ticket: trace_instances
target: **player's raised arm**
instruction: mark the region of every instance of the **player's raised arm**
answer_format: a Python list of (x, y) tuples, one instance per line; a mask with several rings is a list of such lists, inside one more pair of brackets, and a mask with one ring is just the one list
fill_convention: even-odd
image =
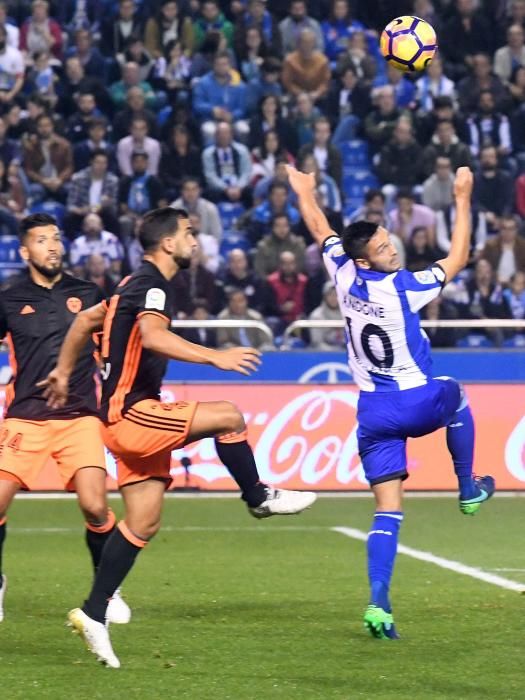
[(287, 165), (286, 168), (290, 184), (297, 196), (300, 212), (309, 231), (318, 245), (322, 245), (327, 238), (334, 234), (326, 217), (318, 205), (316, 198), (316, 190), (315, 177), (313, 173), (307, 174), (299, 171), (291, 165)]
[(257, 366), (261, 364), (260, 357), (261, 353), (254, 348), (242, 347), (231, 348), (226, 350), (217, 350), (209, 348), (190, 342), (171, 332), (168, 328), (168, 320), (160, 315), (151, 313), (146, 313), (140, 316), (139, 324), (141, 335), (142, 344), (144, 348), (170, 359), (201, 364), (210, 364), (221, 370), (234, 371), (247, 375), (257, 370)]
[(65, 405), (67, 400), (69, 379), (81, 352), (91, 337), (93, 333), (102, 330), (107, 308), (104, 303), (100, 303), (79, 313), (70, 327), (61, 347), (56, 367), (51, 371), (45, 379), (37, 383), (37, 387), (44, 387), (44, 396), (47, 400), (48, 405), (52, 408), (59, 408)]
[(467, 265), (469, 258), (471, 235), (471, 197), (473, 186), (473, 173), (468, 167), (460, 167), (456, 172), (454, 187), (454, 192), (456, 211), (456, 218), (451, 240), (451, 247), (448, 256), (438, 262), (446, 274), (446, 283), (451, 280)]

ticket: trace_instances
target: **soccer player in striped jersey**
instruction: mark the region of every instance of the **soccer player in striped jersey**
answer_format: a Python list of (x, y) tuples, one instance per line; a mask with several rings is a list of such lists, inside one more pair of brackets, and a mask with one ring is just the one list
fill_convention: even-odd
[(386, 230), (378, 225), (361, 221), (349, 225), (340, 237), (333, 232), (316, 202), (314, 177), (287, 166), (290, 183), (297, 195), (301, 214), (314, 239), (321, 247), (326, 268), (336, 286), (341, 313), (346, 324), (349, 365), (360, 392), (357, 414), (358, 424), (358, 445), (364, 471), (375, 496), (376, 508), (367, 544), (370, 597), (364, 620), (372, 635), (379, 638), (397, 638), (389, 596), (389, 589), (396, 554), (398, 534), (402, 520), (403, 481), (407, 478), (406, 441), (408, 437), (420, 437), (445, 426), (447, 441), (459, 487), (459, 506), (462, 513), (474, 515), (496, 489), (493, 477), (473, 477), (474, 423), (464, 390), (458, 382), (449, 377), (432, 378), (430, 344), (420, 325), (418, 311), (439, 294), (445, 284), (454, 278), (467, 264), (470, 240), (470, 205), (473, 177), (469, 168), (459, 168), (456, 174), (454, 190), (457, 215), (449, 255), (423, 271), (414, 273), (400, 268), (398, 256)]

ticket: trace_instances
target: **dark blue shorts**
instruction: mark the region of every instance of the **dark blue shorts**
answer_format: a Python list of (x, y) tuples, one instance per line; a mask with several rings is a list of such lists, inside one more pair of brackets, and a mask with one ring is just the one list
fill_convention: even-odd
[(408, 437), (421, 437), (447, 425), (460, 406), (461, 400), (461, 386), (452, 378), (447, 379), (432, 379), (424, 386), (397, 392), (361, 392), (358, 404), (357, 417), (359, 425), (357, 432), (359, 452), (367, 480), (372, 485), (400, 478), (404, 479), (408, 478), (406, 451), (406, 441)]

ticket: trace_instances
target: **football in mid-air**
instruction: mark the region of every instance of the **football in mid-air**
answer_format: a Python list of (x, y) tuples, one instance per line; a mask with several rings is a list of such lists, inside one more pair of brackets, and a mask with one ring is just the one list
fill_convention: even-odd
[(432, 60), (437, 49), (437, 40), (435, 31), (431, 25), (423, 19), (413, 16), (401, 16), (391, 21), (382, 32), (380, 39), (381, 52), (387, 61), (398, 69), (405, 72), (417, 72), (425, 69)]

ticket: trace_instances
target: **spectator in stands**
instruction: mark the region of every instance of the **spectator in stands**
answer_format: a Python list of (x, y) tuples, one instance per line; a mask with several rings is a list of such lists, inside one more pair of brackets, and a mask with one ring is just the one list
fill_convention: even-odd
[(61, 27), (55, 20), (49, 17), (49, 3), (45, 0), (33, 0), (31, 7), (31, 16), (22, 25), (20, 31), (20, 49), (30, 56), (40, 52), (50, 52), (58, 62), (62, 59), (62, 51), (63, 43)]
[(65, 60), (65, 71), (56, 86), (56, 91), (58, 98), (57, 110), (66, 117), (70, 116), (77, 108), (76, 101), (77, 95), (81, 93), (90, 93), (94, 95), (98, 107), (103, 112), (105, 116), (110, 116), (113, 112), (113, 104), (103, 83), (103, 76), (98, 77), (86, 76), (80, 61), (77, 57), (71, 57)]
[[(451, 237), (455, 223), (456, 213), (454, 204), (436, 213), (436, 244), (440, 251), (445, 255), (449, 253), (451, 246)], [(471, 229), (472, 233), (471, 242), (471, 253), (470, 257), (472, 261), (479, 257), (485, 245), (487, 238), (487, 223), (484, 213), (480, 211), (478, 207), (474, 205), (471, 209)]]
[(193, 177), (202, 183), (204, 179), (200, 150), (192, 143), (189, 129), (182, 125), (177, 125), (173, 128), (170, 143), (164, 144), (159, 169), (159, 174), (169, 198), (175, 198), (179, 196), (182, 183), (186, 177)]
[(389, 143), (394, 133), (396, 127), (401, 116), (406, 116), (406, 112), (400, 109), (396, 106), (394, 92), (392, 86), (385, 86), (375, 91), (375, 100), (378, 106), (369, 113), (364, 122), (364, 134), (373, 152), (379, 152), (383, 147)]
[(507, 313), (510, 318), (523, 320), (525, 317), (525, 271), (518, 272), (513, 274), (509, 282), (509, 287), (503, 291), (503, 296), (507, 309)]
[(132, 158), (133, 154), (139, 152), (147, 154), (148, 160), (148, 166), (147, 170), (148, 174), (157, 176), (159, 167), (161, 154), (161, 146), (159, 141), (148, 136), (148, 126), (146, 120), (140, 117), (133, 120), (131, 127), (131, 134), (123, 138), (118, 142), (116, 152), (119, 169), (122, 175), (130, 176), (132, 173)]
[(145, 95), (141, 87), (132, 87), (127, 91), (126, 98), (126, 103), (123, 109), (116, 114), (113, 123), (113, 139), (115, 143), (121, 139), (129, 135), (132, 123), (134, 119), (140, 118), (145, 120), (148, 126), (148, 133), (154, 137), (157, 135), (157, 121), (155, 113), (146, 107)]
[[(217, 342), (219, 347), (224, 348), (228, 348), (238, 346), (245, 346), (259, 348), (263, 348), (263, 346), (268, 346), (268, 341), (265, 335), (258, 328), (251, 328), (241, 325), (237, 328), (219, 328), (217, 331)], [(228, 307), (218, 314), (218, 320), (227, 320), (240, 322), (244, 320), (265, 322), (263, 316), (257, 311), (248, 306), (248, 300), (246, 294), (241, 290), (233, 290), (228, 296)]]
[(518, 223), (514, 216), (503, 216), (499, 223), (499, 231), (498, 235), (488, 240), (482, 253), (482, 257), (490, 263), (496, 274), (497, 279), (500, 284), (508, 284), (512, 276), (517, 272), (525, 272), (525, 239), (520, 235)]
[(245, 120), (246, 114), (246, 85), (240, 81), (235, 83), (232, 77), (230, 55), (226, 52), (220, 52), (215, 55), (212, 71), (201, 78), (197, 83), (193, 92), (193, 107), (197, 116), (202, 124), (202, 132), (205, 143), (210, 143), (214, 136), (219, 122), (227, 122), (233, 125), (237, 138), (245, 139), (248, 132), (248, 125)]
[(266, 199), (249, 213), (249, 222), (247, 228), (248, 237), (253, 244), (257, 244), (262, 237), (270, 231), (271, 223), (278, 215), (282, 215), (286, 217), (291, 226), (295, 226), (299, 223), (300, 217), (298, 210), (288, 202), (288, 190), (285, 184), (276, 182), (269, 187), (268, 199)]
[(142, 217), (136, 217), (129, 230), (130, 234), (128, 238), (125, 241), (125, 262), (128, 271), (133, 272), (139, 268), (142, 263), (144, 251), (140, 243), (139, 237), (142, 223)]
[(398, 191), (396, 198), (397, 206), (391, 213), (392, 232), (398, 235), (406, 246), (417, 228), (425, 228), (428, 232), (430, 244), (435, 245), (435, 236), (436, 216), (434, 211), (428, 207), (422, 204), (417, 204), (413, 194), (409, 188), (403, 188)]
[(261, 179), (274, 177), (277, 164), (282, 161), (289, 163), (293, 163), (293, 158), (284, 148), (281, 144), (278, 132), (271, 129), (264, 133), (261, 147), (252, 149), (253, 166), (252, 171), (252, 187)]
[(12, 102), (19, 94), (24, 84), (24, 74), (25, 68), (23, 55), (17, 48), (7, 45), (7, 32), (4, 26), (0, 26), (0, 108), (3, 113), (5, 110), (5, 106)]
[(459, 100), (459, 104), (464, 112), (470, 113), (476, 110), (478, 106), (481, 91), (486, 90), (491, 92), (498, 110), (505, 110), (509, 103), (509, 94), (499, 77), (492, 72), (492, 66), (490, 56), (486, 54), (481, 53), (474, 56), (472, 66), (472, 74), (459, 82), (457, 89)]
[(5, 28), (7, 35), (7, 40), (6, 42), (8, 46), (18, 49), (19, 47), (19, 39), (20, 31), (18, 26), (11, 21), (9, 21), (7, 10), (7, 4), (6, 0), (2, 0), (0, 3), (0, 26)]
[(99, 254), (93, 254), (88, 257), (82, 273), (84, 279), (97, 285), (103, 293), (104, 297), (108, 298), (112, 296), (116, 286), (116, 284), (114, 280), (107, 270), (106, 262), (103, 256)]
[(311, 97), (306, 93), (301, 93), (296, 100), (294, 114), (291, 124), (294, 131), (294, 142), (299, 147), (312, 142), (313, 140), (313, 129), (315, 121), (321, 114), (319, 108), (315, 106)]
[[(179, 334), (188, 341), (210, 348), (215, 348), (218, 346), (217, 339), (217, 330), (213, 328), (206, 328), (204, 325), (198, 328), (186, 328), (178, 330)], [(204, 323), (205, 322), (211, 320), (210, 310), (206, 301), (202, 299), (196, 299), (193, 304), (190, 311), (189, 319)]]
[(54, 106), (58, 100), (55, 91), (55, 85), (58, 81), (58, 77), (51, 64), (52, 59), (50, 54), (45, 51), (34, 54), (32, 67), (27, 71), (25, 81), (26, 86), (46, 100), (46, 106)]
[(120, 280), (124, 255), (123, 248), (117, 237), (112, 233), (104, 229), (101, 217), (95, 213), (89, 213), (84, 218), (82, 224), (83, 234), (79, 236), (72, 242), (70, 252), (70, 262), (76, 275), (81, 276), (88, 260), (91, 255), (98, 255), (103, 258), (105, 265), (104, 269), (108, 269), (115, 281)]
[(421, 77), (416, 81), (416, 94), (415, 99), (420, 109), (424, 112), (432, 112), (436, 98), (445, 96), (449, 98), (453, 101), (456, 99), (456, 90), (454, 82), (443, 73), (443, 64), (440, 56), (436, 55)]
[(162, 184), (157, 177), (149, 173), (148, 160), (148, 154), (144, 152), (134, 152), (131, 156), (131, 174), (120, 179), (119, 192), (120, 217), (119, 222), (121, 230), (121, 234), (124, 238), (130, 235), (136, 218), (141, 216), (147, 211), (167, 204)]
[(74, 46), (67, 50), (67, 56), (77, 56), (84, 69), (85, 75), (99, 78), (105, 75), (106, 64), (105, 60), (98, 48), (94, 47), (91, 32), (86, 29), (78, 29), (74, 35)]
[(108, 171), (108, 156), (104, 150), (93, 151), (91, 155), (90, 166), (73, 175), (67, 199), (67, 213), (64, 225), (69, 236), (74, 235), (80, 226), (82, 219), (90, 212), (95, 212), (101, 216), (106, 227), (112, 230), (118, 230), (117, 214), (118, 210), (118, 194), (119, 182), (117, 176)]
[(356, 70), (352, 65), (347, 65), (332, 84), (327, 100), (326, 113), (333, 119), (334, 131), (332, 142), (335, 146), (339, 146), (346, 141), (354, 138), (359, 124), (372, 109), (372, 106), (369, 87), (359, 80)]
[(0, 158), (0, 226), (4, 234), (18, 236), (18, 221), (26, 215), (26, 208), (27, 200), (26, 191), (22, 177), (20, 165), (17, 161), (6, 161)]
[(299, 42), (301, 33), (306, 29), (312, 32), (315, 38), (315, 48), (319, 51), (324, 51), (324, 40), (321, 28), (318, 22), (307, 14), (307, 5), (305, 0), (291, 0), (290, 4), (289, 15), (280, 22), (279, 27), (281, 35), (281, 43), (284, 54), (288, 54), (297, 49)]
[(396, 187), (412, 187), (420, 183), (423, 171), (422, 149), (414, 137), (411, 121), (405, 118), (400, 118), (395, 128), (391, 140), (381, 150), (377, 167), (377, 173), (382, 183), (386, 185), (392, 185)]
[[(277, 57), (269, 56), (263, 60), (260, 69), (260, 76), (251, 80), (247, 86), (247, 105), (248, 113), (253, 114), (264, 97), (271, 95), (280, 98), (283, 94), (283, 89), (280, 80), (282, 69), (282, 63)], [(262, 0), (256, 0), (259, 4)]]
[(241, 202), (246, 206), (250, 205), (252, 194), (249, 185), (252, 174), (252, 165), (249, 151), (245, 146), (233, 140), (232, 126), (227, 122), (219, 122), (215, 134), (215, 144), (207, 147), (202, 153), (202, 164), (207, 186), (207, 197), (214, 202), (224, 201)]
[(155, 63), (152, 80), (153, 85), (167, 93), (169, 104), (185, 103), (189, 101), (190, 95), (190, 88), (189, 83), (191, 72), (191, 59), (183, 53), (182, 45), (180, 41), (170, 41), (165, 48), (165, 55), (157, 60)]
[(266, 133), (270, 131), (275, 131), (278, 135), (281, 144), (286, 144), (286, 148), (293, 153), (297, 152), (293, 132), (289, 125), (287, 120), (283, 119), (281, 111), (281, 106), (279, 97), (275, 95), (266, 95), (261, 99), (256, 113), (250, 121), (249, 128), (249, 137), (248, 144), (251, 149), (261, 146)]
[[(124, 63), (132, 62), (137, 64), (139, 67), (139, 76), (141, 81), (148, 81), (154, 67), (155, 62), (145, 48), (141, 37), (136, 36), (130, 38), (126, 46), (126, 49), (124, 55)], [(189, 76), (189, 58), (187, 61)], [(157, 86), (157, 90), (160, 92), (160, 86)], [(160, 105), (161, 100), (159, 100)]]
[(240, 249), (232, 249), (228, 255), (226, 268), (218, 280), (218, 289), (219, 293), (218, 304), (219, 308), (223, 308), (225, 302), (233, 290), (239, 290), (243, 291), (247, 298), (249, 307), (254, 309), (264, 314), (268, 312), (270, 304), (268, 288), (264, 281), (254, 272), (250, 270), (248, 260), (245, 252)]
[(505, 17), (503, 19), (502, 26), (503, 32), (500, 38), (499, 44), (501, 45), (504, 41), (506, 37), (506, 30), (511, 26), (516, 25), (516, 24), (525, 28), (525, 0), (511, 0), (507, 4)]
[(115, 109), (120, 110), (126, 106), (126, 99), (129, 88), (138, 87), (143, 91), (146, 106), (150, 109), (155, 110), (159, 104), (158, 98), (149, 82), (140, 79), (140, 68), (137, 63), (130, 61), (125, 64), (122, 69), (122, 79), (112, 84), (110, 88), (109, 93), (113, 102)]
[(468, 120), (470, 135), (470, 148), (474, 157), (479, 156), (481, 146), (494, 146), (500, 157), (504, 157), (509, 156), (512, 149), (511, 134), (508, 117), (496, 111), (493, 94), (488, 90), (482, 90), (479, 95), (478, 111)]
[(97, 107), (94, 95), (90, 93), (79, 93), (77, 97), (77, 111), (71, 115), (67, 123), (67, 130), (66, 134), (68, 139), (73, 145), (82, 141), (87, 140), (89, 132), (89, 127), (93, 119), (102, 116)]
[(257, 182), (254, 188), (254, 199), (256, 204), (262, 203), (263, 200), (268, 197), (269, 191), (272, 184), (275, 183), (283, 184), (286, 188), (288, 193), (288, 201), (292, 204), (296, 204), (296, 198), (295, 194), (289, 185), (287, 172), (285, 167), (289, 162), (288, 157), (278, 157), (276, 163), (273, 177), (269, 176), (263, 178)]
[(439, 256), (439, 252), (433, 244), (431, 236), (428, 229), (424, 227), (416, 227), (413, 231), (409, 239), (406, 244), (406, 261), (405, 265), (407, 269), (414, 272), (424, 270), (435, 262)]
[(417, 117), (416, 125), (418, 137), (418, 142), (422, 144), (428, 144), (434, 135), (440, 122), (445, 121), (451, 122), (460, 141), (464, 142), (468, 141), (468, 130), (465, 117), (455, 109), (454, 104), (451, 98), (446, 96), (439, 96), (434, 99), (432, 111), (427, 113), (420, 111)]
[(277, 314), (280, 322), (277, 331), (282, 332), (286, 326), (303, 316), (305, 300), (305, 291), (308, 279), (305, 275), (299, 272), (295, 256), (292, 252), (286, 251), (280, 254), (278, 269), (267, 277), (268, 283), (274, 294)]
[(306, 153), (298, 163), (301, 170), (306, 173), (314, 172), (317, 185), (317, 194), (323, 209), (332, 213), (341, 211), (342, 207), (340, 192), (335, 180), (326, 173), (322, 172), (319, 168), (313, 154)]
[(412, 109), (415, 105), (415, 97), (416, 91), (413, 82), (407, 79), (404, 73), (398, 70), (395, 66), (389, 64), (387, 65), (386, 80), (386, 84), (393, 88), (397, 107), (401, 108)]
[(348, 49), (352, 35), (357, 31), (364, 31), (365, 27), (361, 22), (352, 17), (351, 7), (348, 0), (332, 0), (329, 19), (324, 21), (321, 26), (325, 45), (325, 53), (331, 62), (335, 62), (341, 54), (344, 54)]
[(118, 61), (122, 61), (125, 49), (129, 39), (133, 36), (141, 36), (143, 29), (141, 20), (136, 10), (135, 4), (134, 0), (119, 0), (117, 17), (108, 17), (102, 25), (101, 36), (101, 51), (107, 56)]
[(52, 119), (46, 115), (41, 115), (37, 122), (37, 134), (32, 136), (24, 145), (23, 154), (23, 163), (25, 172), (30, 182), (30, 193), (33, 200), (41, 201), (47, 198), (61, 202), (65, 202), (67, 194), (64, 186), (69, 180), (73, 172), (73, 161), (71, 145), (67, 140), (55, 134)]
[(194, 29), (194, 49), (198, 50), (202, 47), (207, 35), (211, 31), (219, 31), (225, 38), (228, 48), (232, 48), (233, 44), (233, 40), (234, 28), (232, 23), (226, 19), (225, 15), (221, 12), (219, 4), (217, 0), (202, 0), (200, 15), (197, 18), (193, 25)]
[[(448, 320), (452, 320), (457, 318), (457, 311), (452, 303), (444, 299), (442, 295), (439, 295), (432, 300), (420, 311), (420, 315), (423, 320), (433, 321)], [(433, 348), (450, 347), (454, 347), (458, 338), (458, 333), (456, 329), (452, 328), (426, 327), (424, 330)]]
[(194, 31), (191, 19), (179, 11), (179, 6), (176, 0), (162, 0), (160, 8), (156, 14), (148, 19), (145, 27), (144, 42), (145, 47), (154, 59), (162, 57), (166, 48), (172, 41), (180, 41), (181, 47), (184, 53), (189, 56), (193, 52), (194, 42)]
[(8, 164), (15, 160), (20, 160), (21, 154), (20, 144), (15, 140), (7, 137), (7, 121), (5, 117), (0, 117), (0, 159), (4, 164)]
[(196, 238), (199, 244), (201, 252), (201, 262), (209, 272), (216, 274), (219, 268), (221, 262), (219, 252), (219, 240), (212, 235), (202, 232), (200, 216), (196, 213), (189, 214), (189, 219), (194, 237)]
[(525, 218), (525, 174), (521, 174), (517, 179), (515, 183), (515, 208), (520, 217)]
[(525, 67), (517, 65), (513, 70), (511, 74), (510, 80), (507, 86), (513, 101), (513, 108), (519, 108), (525, 101)]
[(492, 145), (481, 148), (480, 159), (480, 170), (475, 176), (473, 197), (485, 213), (489, 230), (496, 231), (498, 217), (508, 214), (512, 211), (513, 201), (513, 186), (511, 177), (505, 172), (499, 168), (497, 151)]
[[(503, 299), (503, 289), (496, 279), (492, 265), (488, 260), (482, 258), (476, 263), (474, 277), (468, 281), (466, 286), (467, 296), (467, 305), (460, 310), (460, 317), (478, 319), (502, 319), (507, 317), (508, 311)], [(476, 330), (476, 334), (484, 335), (498, 345), (503, 341), (503, 334), (500, 328), (490, 330)]]
[(171, 282), (175, 296), (178, 314), (178, 318), (186, 318), (191, 312), (193, 304), (195, 299), (204, 299), (209, 309), (215, 309), (217, 302), (217, 286), (215, 280), (215, 276), (205, 267), (201, 247), (197, 246), (197, 251), (193, 254), (189, 268), (185, 269), (180, 269)]
[(102, 2), (99, 0), (92, 0), (88, 3), (83, 0), (61, 0), (58, 7), (55, 6), (54, 15), (62, 28), (66, 30), (71, 36), (77, 29), (87, 29), (94, 35), (98, 33), (103, 10)]
[[(286, 56), (283, 65), (283, 70), (281, 79), (286, 92), (295, 97), (304, 92), (308, 94), (315, 103), (327, 95), (331, 77), (329, 62), (325, 55), (316, 47), (316, 34), (310, 29), (303, 29), (299, 35), (297, 49)], [(304, 5), (304, 0), (294, 0), (294, 4)]]
[(450, 158), (443, 156), (436, 157), (434, 173), (427, 178), (423, 184), (421, 199), (423, 204), (435, 211), (443, 210), (452, 205), (454, 198), (453, 193), (454, 181), (455, 177), (452, 168)]
[[(315, 350), (324, 351), (333, 351), (343, 349), (346, 345), (344, 327), (327, 329), (313, 328), (310, 331), (310, 347)], [(320, 306), (313, 310), (309, 316), (309, 320), (322, 321), (326, 320), (337, 321), (341, 321), (341, 314), (339, 308), (337, 294), (334, 282), (330, 280), (325, 282), (323, 286), (323, 298)]]
[(367, 216), (370, 211), (379, 212), (381, 215), (382, 225), (389, 230), (391, 229), (391, 224), (389, 218), (389, 214), (386, 209), (386, 199), (384, 193), (379, 189), (370, 188), (365, 194), (363, 205), (354, 211), (349, 219), (348, 223), (352, 223), (363, 220), (367, 220)]
[(271, 54), (278, 56), (282, 54), (281, 37), (279, 29), (276, 22), (275, 16), (267, 9), (266, 0), (249, 0), (244, 13), (239, 19), (237, 23), (237, 32), (240, 36), (248, 28), (259, 28), (265, 45)]
[(83, 169), (89, 166), (93, 152), (98, 151), (104, 151), (108, 157), (109, 169), (113, 171), (116, 169), (115, 152), (115, 147), (106, 140), (107, 130), (107, 121), (102, 117), (97, 117), (90, 120), (88, 127), (88, 137), (85, 141), (75, 144), (73, 149), (74, 157), (74, 166), (75, 172)]
[(519, 24), (513, 24), (507, 30), (507, 44), (496, 51), (494, 58), (494, 72), (504, 84), (509, 82), (513, 71), (519, 66), (525, 67), (525, 34), (524, 27)]
[(271, 232), (263, 237), (258, 243), (256, 252), (254, 258), (254, 268), (256, 273), (262, 277), (266, 277), (278, 269), (281, 252), (288, 251), (293, 253), (295, 257), (298, 270), (304, 270), (305, 243), (304, 239), (292, 233), (290, 222), (285, 214), (275, 215), (271, 223)]
[(492, 38), (493, 32), (487, 18), (478, 9), (476, 0), (455, 0), (455, 10), (443, 27), (440, 40), (440, 48), (447, 62), (447, 74), (456, 79), (463, 77), (468, 67), (473, 65), (475, 56), (481, 52), (491, 52), (493, 42)]
[(460, 167), (465, 166), (472, 167), (472, 158), (469, 147), (464, 143), (460, 141), (456, 133), (454, 125), (451, 121), (444, 120), (438, 122), (431, 143), (426, 146), (423, 152), (423, 173), (428, 177), (435, 171), (437, 159), (441, 157), (449, 158), (452, 170), (454, 172)]
[(339, 149), (330, 144), (331, 132), (330, 122), (327, 117), (319, 117), (314, 124), (314, 140), (312, 144), (303, 145), (298, 154), (298, 159), (303, 160), (306, 155), (313, 155), (315, 159), (320, 171), (330, 176), (340, 188), (342, 183), (342, 159)]
[(253, 26), (249, 26), (243, 32), (238, 42), (238, 46), (236, 52), (239, 62), (239, 67), (242, 78), (248, 83), (259, 78), (262, 64), (269, 52), (264, 40), (262, 31), (259, 27)]
[(181, 196), (170, 205), (177, 209), (185, 209), (190, 215), (195, 214), (199, 217), (200, 225), (200, 231), (205, 234), (212, 236), (219, 242), (222, 240), (222, 225), (217, 206), (212, 202), (202, 197), (202, 192), (200, 182), (197, 178), (189, 176), (182, 181)]

